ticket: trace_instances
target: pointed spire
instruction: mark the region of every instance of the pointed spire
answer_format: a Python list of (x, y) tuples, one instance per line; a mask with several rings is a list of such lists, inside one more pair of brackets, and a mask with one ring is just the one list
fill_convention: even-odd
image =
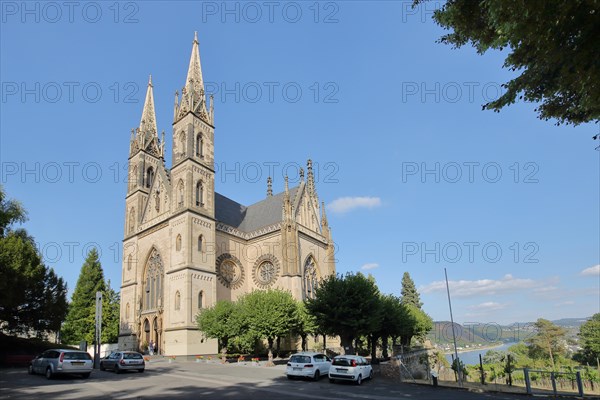
[(321, 204), (322, 213), (321, 220), (321, 224), (323, 228), (324, 228), (328, 227), (328, 223), (325, 210), (325, 204), (323, 201)]
[(284, 186), (285, 196), (288, 197), (289, 197), (289, 190), (288, 183), (288, 179), (287, 174), (284, 178), (284, 182), (285, 182)]
[(199, 44), (197, 34), (195, 31), (195, 35), (188, 70), (185, 87), (188, 95), (193, 95), (195, 101), (200, 101), (200, 97), (204, 97), (204, 89), (199, 50)]
[(301, 167), (299, 171), (300, 181), (303, 182), (304, 180), (304, 169)]
[[(311, 159), (308, 159), (307, 164), (308, 177), (307, 180), (308, 188), (308, 192), (311, 197), (316, 197), (316, 190), (315, 186), (313, 168)], [(318, 207), (318, 202), (316, 202), (314, 206)]]
[(159, 134), (158, 133), (157, 128), (153, 94), (153, 89), (152, 78), (150, 74), (146, 96), (141, 119), (139, 129), (142, 134), (149, 132), (155, 135)]
[(268, 177), (267, 182), (267, 195), (268, 197), (272, 197), (273, 196), (272, 185), (272, 178), (270, 177)]
[(177, 118), (178, 113), (179, 109), (179, 93), (177, 90), (175, 93), (174, 110), (173, 119), (176, 120)]

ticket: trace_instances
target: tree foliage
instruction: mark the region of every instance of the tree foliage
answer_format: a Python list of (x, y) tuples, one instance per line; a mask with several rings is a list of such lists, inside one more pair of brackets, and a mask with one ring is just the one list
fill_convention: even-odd
[(420, 300), (420, 296), (417, 290), (414, 282), (410, 276), (409, 272), (404, 272), (402, 279), (401, 296), (402, 304), (415, 306), (417, 308), (421, 309), (423, 304)]
[(264, 291), (258, 290), (248, 293), (241, 297), (240, 302), (242, 308), (241, 312), (248, 325), (249, 330), (256, 338), (267, 338), (269, 349), (272, 350), (274, 341), (276, 338), (287, 335), (293, 331), (298, 324), (297, 313), (297, 305), (290, 292), (277, 289), (270, 289)]
[(101, 341), (105, 343), (115, 341), (115, 329), (118, 333), (119, 297), (105, 281), (103, 271), (97, 250), (93, 248), (89, 252), (83, 265), (69, 306), (69, 310), (61, 331), (63, 343), (75, 344), (83, 340), (89, 343), (95, 342), (95, 326), (96, 292), (100, 291), (103, 295), (102, 331)]
[(579, 356), (579, 360), (584, 363), (588, 363), (594, 365), (600, 357), (600, 313), (595, 313), (592, 318), (581, 325), (579, 334), (582, 350)]
[(304, 302), (298, 302), (297, 307), (296, 314), (297, 324), (292, 333), (293, 333), (301, 337), (301, 348), (304, 352), (308, 350), (307, 345), (307, 339), (308, 335), (315, 335), (319, 332), (317, 323), (315, 318), (308, 311)]
[(217, 339), (218, 343), (219, 349), (227, 348), (230, 338), (239, 334), (237, 327), (234, 323), (233, 315), (236, 311), (236, 305), (230, 301), (220, 300), (213, 307), (202, 309), (197, 316), (196, 319), (198, 326), (205, 336), (209, 338)]
[[(439, 41), (457, 48), (469, 43), (481, 54), (491, 49), (498, 50), (509, 49), (503, 66), (518, 75), (503, 85), (506, 91), (501, 97), (484, 105), (483, 108), (497, 111), (522, 99), (540, 104), (536, 110), (540, 119), (556, 118), (559, 124), (563, 123), (576, 125), (591, 121), (597, 121), (600, 117), (600, 67), (597, 43), (600, 32), (598, 17), (600, 13), (600, 3), (596, 1), (576, 0), (568, 1), (550, 0), (542, 3), (531, 1), (481, 0), (449, 0), (432, 16), (441, 27), (453, 31), (441, 37)], [(414, 0), (415, 6), (426, 0)]]
[(361, 273), (355, 274), (349, 273), (345, 275), (332, 275), (325, 278), (315, 291), (315, 298), (306, 301), (306, 305), (310, 314), (314, 316), (321, 332), (328, 335), (340, 337), (341, 343), (348, 353), (354, 353), (353, 341), (356, 337), (369, 334), (380, 329), (381, 319), (381, 310), (379, 298), (379, 291), (374, 282), (368, 279)]
[(24, 222), (26, 218), (25, 211), (17, 201), (6, 199), (3, 190), (0, 186), (0, 325), (4, 331), (10, 334), (17, 334), (34, 335), (43, 339), (48, 332), (57, 332), (66, 314), (67, 307), (66, 298), (67, 289), (64, 280), (56, 275), (54, 270), (44, 265), (33, 238), (23, 229), (12, 230), (12, 225), (18, 222)]
[(565, 352), (565, 338), (566, 330), (545, 319), (539, 318), (534, 325), (536, 330), (536, 334), (527, 340), (529, 347), (530, 353), (533, 358), (549, 358), (552, 368), (555, 368), (555, 356)]

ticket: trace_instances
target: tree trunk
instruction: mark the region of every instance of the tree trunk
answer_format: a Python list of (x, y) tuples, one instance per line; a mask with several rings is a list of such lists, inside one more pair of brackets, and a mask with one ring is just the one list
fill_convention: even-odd
[(280, 350), (280, 346), (281, 338), (279, 335), (276, 340), (276, 347), (277, 353), (277, 357), (279, 357)]
[(341, 344), (344, 350), (344, 354), (354, 354), (353, 340), (353, 336), (344, 335), (346, 336), (340, 336), (340, 338)]
[(554, 359), (552, 352), (552, 347), (550, 344), (549, 349), (549, 354), (551, 362), (552, 368), (554, 370), (555, 370), (555, 366)]
[(308, 335), (304, 334), (302, 335), (301, 336), (301, 347), (302, 351), (307, 351), (307, 336)]
[(384, 359), (387, 359), (388, 357), (388, 336), (386, 335), (384, 336), (382, 336), (382, 355)]
[(274, 339), (273, 337), (269, 337), (267, 338), (268, 342), (268, 347), (269, 351), (271, 351), (272, 353), (273, 347)]
[(377, 362), (377, 356), (376, 352), (377, 344), (377, 337), (373, 335), (369, 335), (370, 339), (371, 362), (372, 364), (376, 364)]

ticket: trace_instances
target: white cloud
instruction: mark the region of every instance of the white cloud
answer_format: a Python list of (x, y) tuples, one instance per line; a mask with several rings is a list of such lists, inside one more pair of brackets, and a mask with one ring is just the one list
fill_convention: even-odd
[[(452, 296), (461, 297), (468, 297), (482, 295), (490, 295), (501, 294), (514, 291), (526, 289), (530, 290), (535, 288), (544, 286), (546, 283), (529, 279), (524, 279), (514, 278), (512, 275), (508, 274), (499, 280), (486, 279), (476, 280), (469, 280), (449, 281), (450, 290)], [(435, 281), (419, 289), (424, 293), (442, 292), (446, 290), (446, 285), (445, 281)]]
[(600, 264), (593, 266), (585, 269), (580, 272), (580, 275), (585, 276), (596, 276), (600, 275)]
[(377, 207), (381, 205), (381, 199), (378, 197), (343, 197), (335, 200), (328, 204), (327, 208), (335, 213), (345, 213), (354, 209), (359, 208), (372, 208)]
[(486, 312), (499, 310), (503, 309), (507, 307), (507, 304), (502, 304), (494, 302), (485, 302), (480, 304), (468, 306), (469, 310), (480, 311), (484, 311)]
[(369, 270), (374, 269), (379, 267), (380, 266), (376, 263), (368, 263), (361, 266), (361, 270)]

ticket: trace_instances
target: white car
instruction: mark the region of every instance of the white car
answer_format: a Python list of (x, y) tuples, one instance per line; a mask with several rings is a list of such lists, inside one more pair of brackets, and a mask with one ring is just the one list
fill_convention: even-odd
[(301, 353), (293, 354), (290, 358), (287, 364), (286, 373), (288, 379), (293, 379), (296, 377), (305, 377), (317, 380), (322, 376), (327, 375), (330, 369), (331, 361), (327, 356), (321, 353), (311, 352), (303, 352)]
[(371, 365), (364, 357), (353, 355), (342, 355), (334, 357), (328, 373), (330, 383), (335, 383), (336, 380), (345, 380), (354, 381), (357, 385), (361, 385), (364, 379), (373, 379), (373, 370)]

